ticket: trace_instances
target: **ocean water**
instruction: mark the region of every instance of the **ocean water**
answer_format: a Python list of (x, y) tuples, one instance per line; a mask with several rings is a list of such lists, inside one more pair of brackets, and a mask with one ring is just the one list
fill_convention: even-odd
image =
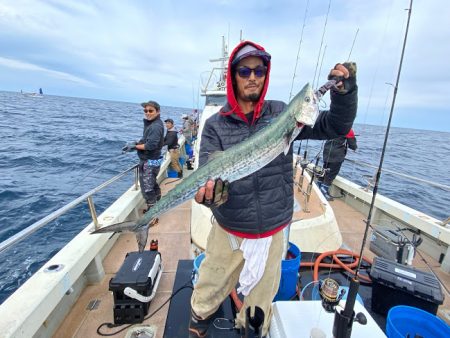
[[(8, 238), (117, 174), (137, 163), (136, 153), (120, 154), (124, 142), (139, 139), (142, 133), (142, 109), (139, 104), (56, 96), (29, 97), (16, 93), (0, 92), (0, 135), (2, 142), (0, 149), (0, 242)], [(87, 203), (83, 203), (68, 213), (47, 225), (16, 245), (0, 253), (0, 304), (91, 221)], [(384, 163), (385, 168), (450, 186), (450, 133), (398, 128), (392, 128)], [(450, 192), (403, 179), (389, 174), (382, 174), (379, 192), (409, 206), (442, 220), (450, 216)], [(356, 153), (349, 151), (348, 158), (378, 165), (386, 127), (363, 125), (354, 125), (359, 147)], [(116, 184), (103, 190), (93, 197), (98, 215), (105, 209), (132, 184), (134, 175), (130, 173)], [(356, 183), (367, 184), (364, 175), (373, 175), (376, 170), (345, 162), (340, 174)], [(173, 118), (177, 126), (181, 126), (181, 114), (190, 113), (192, 109), (162, 106), (162, 118)], [(301, 153), (307, 148), (310, 159), (320, 152), (322, 141), (301, 141)]]

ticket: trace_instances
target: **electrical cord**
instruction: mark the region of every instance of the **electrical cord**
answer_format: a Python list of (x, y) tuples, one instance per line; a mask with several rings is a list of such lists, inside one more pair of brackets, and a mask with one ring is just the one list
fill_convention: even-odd
[[(150, 314), (145, 317), (144, 316), (143, 322), (144, 321), (150, 318), (163, 308), (166, 304), (182, 290), (188, 288), (193, 289), (192, 283), (191, 280), (185, 284), (175, 291), (163, 304)], [(113, 333), (104, 333), (100, 332), (100, 331), (103, 326), (107, 326), (109, 328), (113, 328), (124, 325), (124, 324), (102, 323), (97, 329), (97, 334), (101, 336), (113, 336), (118, 334), (129, 328), (134, 325), (139, 324), (137, 323), (130, 324), (117, 331)]]

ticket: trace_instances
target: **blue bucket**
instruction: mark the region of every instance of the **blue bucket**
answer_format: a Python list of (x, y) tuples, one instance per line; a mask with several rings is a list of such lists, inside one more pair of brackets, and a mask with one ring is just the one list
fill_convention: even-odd
[(201, 264), (205, 257), (205, 253), (204, 252), (202, 253), (194, 259), (193, 264), (193, 268), (192, 281), (193, 285), (195, 285), (198, 279), (199, 273), (199, 268)]
[(280, 285), (277, 293), (273, 301), (284, 300), (289, 300), (293, 298), (296, 294), (297, 283), (298, 279), (298, 272), (300, 265), (301, 253), (298, 247), (294, 243), (289, 242), (289, 247), (287, 257), (291, 257), (288, 259), (282, 260), (281, 273)]
[(400, 305), (391, 308), (388, 313), (386, 327), (386, 333), (389, 338), (405, 338), (409, 333), (409, 337), (414, 337), (417, 335), (426, 338), (430, 337), (435, 338), (446, 338), (450, 337), (450, 326), (438, 317), (420, 309), (413, 307)]
[(191, 146), (187, 143), (185, 143), (185, 149), (186, 153), (190, 159), (193, 155), (193, 150)]
[(178, 173), (175, 171), (170, 169), (168, 170), (167, 171), (167, 177), (172, 178), (176, 178), (178, 177)]

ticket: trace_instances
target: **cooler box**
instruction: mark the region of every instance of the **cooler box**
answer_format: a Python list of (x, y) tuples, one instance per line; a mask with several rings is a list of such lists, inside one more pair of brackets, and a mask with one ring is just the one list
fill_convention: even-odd
[(378, 256), (386, 258), (390, 260), (395, 261), (402, 264), (407, 264), (408, 255), (414, 255), (414, 248), (408, 240), (400, 231), (392, 229), (388, 227), (382, 226), (375, 226), (371, 236), (370, 245), (370, 250)]
[(372, 291), (372, 310), (385, 316), (393, 306), (401, 305), (405, 305), (419, 308), (435, 315), (439, 305), (443, 303), (444, 297), (438, 280), (433, 274), (421, 271), (415, 268), (396, 263), (380, 257), (376, 257), (373, 262), (370, 274), (373, 282)]
[[(151, 295), (157, 278), (161, 271), (161, 260), (160, 253), (156, 251), (144, 251), (143, 253), (135, 252), (131, 252), (126, 255), (124, 262), (114, 278), (109, 281), (109, 290), (113, 292), (114, 304), (114, 324), (137, 323), (141, 323), (148, 312), (150, 302), (141, 301), (137, 298), (147, 297)], [(139, 296), (134, 298), (136, 296), (128, 296), (125, 291), (127, 287), (136, 291)]]

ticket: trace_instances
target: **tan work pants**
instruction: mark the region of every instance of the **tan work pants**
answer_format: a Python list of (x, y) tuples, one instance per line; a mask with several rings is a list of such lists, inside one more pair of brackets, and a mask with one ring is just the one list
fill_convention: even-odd
[(179, 162), (180, 153), (179, 149), (169, 149), (170, 156), (171, 160), (171, 168), (177, 172), (177, 173), (181, 173), (182, 171), (182, 169)]
[[(191, 300), (191, 306), (194, 313), (204, 320), (213, 315), (238, 282), (240, 274), (244, 264), (243, 254), (239, 247), (243, 239), (229, 234), (214, 222), (208, 237), (205, 258), (201, 264), (199, 270), (199, 278), (195, 286)], [(263, 335), (267, 334), (272, 314), (272, 302), (278, 290), (279, 286), (281, 270), (281, 261), (283, 249), (283, 231), (274, 234), (269, 252), (264, 273), (261, 279), (257, 284), (244, 299), (243, 307), (237, 316), (236, 321), (238, 327), (245, 327), (245, 310), (250, 306), (259, 306), (264, 312), (265, 316), (263, 328)], [(231, 243), (230, 236), (238, 241), (237, 249), (233, 250)]]

